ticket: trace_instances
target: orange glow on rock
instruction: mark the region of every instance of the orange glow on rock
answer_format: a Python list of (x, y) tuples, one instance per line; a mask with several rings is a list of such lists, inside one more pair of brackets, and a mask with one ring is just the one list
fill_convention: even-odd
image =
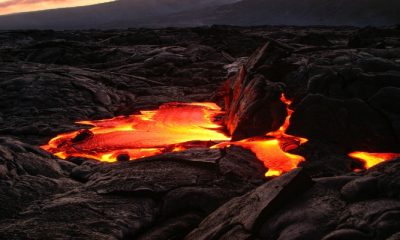
[(220, 148), (230, 145), (240, 146), (251, 151), (256, 154), (257, 158), (263, 162), (263, 164), (269, 169), (265, 176), (273, 176), (280, 175), (293, 169), (296, 168), (299, 163), (305, 159), (301, 156), (292, 154), (286, 152), (281, 148), (279, 139), (271, 138), (254, 138), (252, 139), (246, 139), (241, 141), (235, 142), (224, 142), (219, 144), (213, 147)]
[(370, 168), (382, 162), (389, 160), (400, 157), (400, 153), (379, 153), (359, 152), (351, 152), (353, 153), (349, 153), (349, 155), (350, 157), (358, 159), (364, 162), (365, 164), (365, 168)]
[[(84, 157), (112, 163), (118, 159), (135, 159), (170, 152), (182, 151), (190, 148), (199, 147), (221, 148), (233, 146), (240, 146), (250, 150), (256, 154), (257, 158), (261, 160), (268, 169), (266, 176), (276, 176), (295, 168), (305, 158), (286, 152), (295, 148), (308, 140), (285, 134), (286, 129), (289, 125), (289, 120), (293, 111), (288, 109), (288, 115), (283, 125), (278, 131), (268, 133), (265, 137), (252, 138), (235, 142), (231, 142), (229, 137), (222, 133), (222, 124), (216, 123), (215, 118), (225, 113), (214, 103), (167, 103), (160, 106), (158, 110), (142, 111), (138, 114), (125, 117), (116, 117), (111, 119), (92, 121), (81, 121), (77, 123), (93, 126), (88, 130), (82, 130), (59, 135), (49, 141), (47, 145), (41, 147), (46, 150), (63, 159), (70, 157)], [(291, 103), (282, 96), (282, 100), (288, 105)]]
[(293, 112), (294, 111), (288, 108), (292, 101), (287, 100), (282, 93), (281, 101), (285, 103), (287, 107), (287, 116), (282, 126), (276, 131), (265, 134), (267, 136), (263, 138), (254, 138), (246, 139), (241, 141), (225, 143), (221, 143), (215, 147), (222, 147), (228, 145), (236, 145), (250, 150), (256, 154), (257, 158), (261, 160), (268, 169), (269, 169), (265, 176), (276, 176), (289, 171), (297, 167), (300, 162), (304, 161), (304, 157), (297, 155), (288, 153), (287, 151), (294, 150), (302, 144), (308, 141), (307, 139), (293, 136), (285, 133), (290, 123), (290, 118)]
[[(285, 151), (288, 151), (298, 147), (299, 145), (307, 142), (308, 140), (304, 138), (296, 137), (285, 133), (290, 124), (290, 118), (292, 115), (294, 111), (289, 108), (291, 101), (285, 98), (285, 97), (282, 93), (281, 100), (282, 102), (286, 104), (287, 115), (285, 119), (284, 123), (278, 130), (273, 132), (267, 133), (267, 137), (268, 136), (280, 139), (282, 138), (288, 140), (290, 138), (292, 143), (297, 141), (298, 142), (294, 147), (292, 144), (292, 149), (291, 147), (290, 149), (288, 144), (285, 148), (284, 146)], [(289, 142), (287, 141), (283, 141), (287, 144)]]

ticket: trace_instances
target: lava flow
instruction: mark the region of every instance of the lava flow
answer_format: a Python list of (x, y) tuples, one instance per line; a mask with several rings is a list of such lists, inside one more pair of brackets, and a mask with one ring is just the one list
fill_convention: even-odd
[[(285, 132), (289, 125), (290, 117), (294, 111), (289, 109), (290, 102), (282, 96), (281, 100), (287, 105), (287, 116), (283, 125), (276, 131), (268, 133), (262, 137), (256, 137), (234, 142), (230, 141), (230, 137), (222, 133), (223, 125), (214, 121), (225, 113), (215, 103), (167, 103), (160, 106), (158, 110), (142, 111), (138, 114), (132, 115), (126, 117), (122, 116), (104, 120), (77, 122), (81, 124), (93, 126), (92, 128), (61, 134), (50, 140), (47, 145), (42, 146), (43, 149), (63, 159), (70, 157), (83, 157), (95, 159), (102, 161), (113, 162), (117, 160), (125, 160), (142, 158), (167, 152), (182, 151), (189, 148), (202, 147), (221, 148), (236, 145), (251, 150), (264, 164), (269, 169), (265, 176), (275, 176), (291, 170), (305, 159), (301, 156), (287, 152), (296, 148), (307, 141), (306, 139), (286, 134)], [(380, 162), (400, 155), (386, 154), (373, 154), (361, 152), (350, 153), (350, 156), (365, 161), (367, 168)]]
[[(159, 110), (149, 111), (141, 111), (141, 114), (96, 121), (82, 121), (77, 123), (94, 126), (91, 129), (62, 134), (54, 138), (42, 148), (64, 159), (71, 156), (92, 158), (102, 161), (112, 162), (118, 159), (135, 159), (173, 151), (180, 151), (195, 147), (204, 147), (221, 148), (233, 145), (237, 145), (250, 150), (260, 159), (269, 170), (267, 176), (279, 175), (296, 167), (305, 158), (301, 156), (288, 153), (286, 151), (296, 148), (307, 140), (285, 134), (285, 131), (289, 125), (289, 119), (293, 111), (289, 110), (286, 120), (279, 130), (269, 133), (265, 136), (235, 142), (231, 142), (229, 137), (222, 133), (223, 124), (217, 124), (215, 119), (225, 113), (215, 104), (211, 103), (168, 103), (160, 106)], [(282, 96), (282, 100), (289, 106), (289, 102)]]
[(222, 147), (230, 145), (236, 145), (250, 150), (256, 154), (257, 158), (261, 160), (268, 169), (269, 169), (265, 176), (272, 176), (281, 175), (281, 174), (297, 167), (300, 162), (304, 161), (303, 157), (299, 155), (291, 154), (287, 152), (296, 148), (307, 141), (307, 139), (289, 135), (285, 133), (290, 123), (290, 118), (294, 110), (289, 109), (290, 101), (285, 98), (283, 93), (280, 100), (286, 104), (287, 115), (283, 125), (276, 131), (268, 133), (263, 137), (251, 138), (235, 142), (223, 142), (213, 147)]
[(400, 153), (378, 153), (360, 152), (353, 152), (349, 154), (350, 157), (355, 158), (362, 161), (367, 169), (376, 165), (384, 161), (390, 160), (391, 159), (398, 158), (400, 157)]
[(196, 140), (198, 144), (209, 141), (226, 141), (230, 139), (220, 131), (221, 126), (213, 122), (214, 117), (223, 113), (219, 107), (213, 103), (168, 103), (160, 106), (158, 110), (150, 111), (141, 111), (141, 114), (96, 121), (82, 121), (77, 123), (95, 126), (93, 128), (60, 135), (54, 138), (46, 145), (41, 147), (63, 159), (70, 156), (91, 158), (111, 162), (116, 161), (119, 156), (126, 156), (130, 159), (135, 159), (155, 155), (165, 152), (178, 151), (186, 149), (186, 145), (194, 146), (190, 142)]

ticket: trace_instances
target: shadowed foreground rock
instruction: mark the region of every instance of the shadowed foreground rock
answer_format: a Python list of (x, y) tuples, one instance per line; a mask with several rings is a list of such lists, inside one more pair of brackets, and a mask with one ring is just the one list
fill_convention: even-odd
[[(161, 155), (136, 161), (108, 164), (87, 160), (77, 166), (71, 163), (65, 162), (67, 172), (64, 172), (54, 159), (40, 159), (34, 154), (27, 153), (28, 159), (11, 158), (7, 163), (5, 176), (15, 173), (20, 163), (28, 170), (31, 163), (35, 169), (52, 175), (44, 177), (38, 172), (20, 169), (17, 176), (0, 179), (1, 186), (0, 202), (3, 207), (0, 239), (66, 239), (70, 238), (77, 239), (177, 239), (181, 238), (202, 220), (205, 216), (230, 198), (244, 193), (265, 181), (264, 174), (266, 170), (253, 154), (245, 150), (233, 147), (223, 151), (219, 150), (195, 149), (183, 152)], [(37, 149), (26, 145), (20, 145), (21, 150), (9, 150), (3, 149), (2, 153), (21, 156), (22, 146)], [(42, 161), (42, 165), (36, 165), (34, 161)], [(15, 161), (14, 167), (10, 165), (10, 161)], [(52, 166), (52, 173), (46, 166)], [(72, 179), (67, 178), (69, 172)], [(6, 165), (0, 165), (2, 170)], [(15, 201), (21, 197), (21, 202)]]
[(293, 171), (273, 180), (268, 182), (252, 191), (238, 198), (234, 198), (207, 217), (196, 230), (192, 231), (185, 239), (248, 239), (253, 231), (257, 231), (259, 224), (280, 208), (284, 207), (284, 203), (289, 201), (297, 196), (312, 186), (312, 180), (300, 169)]
[(398, 236), (400, 215), (398, 211), (400, 204), (398, 197), (398, 184), (396, 180), (399, 171), (393, 171), (400, 165), (400, 160), (398, 159), (383, 164), (370, 170), (364, 174), (335, 177), (310, 179), (302, 170), (298, 169), (268, 182), (241, 197), (234, 198), (209, 215), (197, 228), (187, 235), (185, 239), (268, 239), (291, 240), (318, 240), (359, 239), (367, 240), (394, 239)]

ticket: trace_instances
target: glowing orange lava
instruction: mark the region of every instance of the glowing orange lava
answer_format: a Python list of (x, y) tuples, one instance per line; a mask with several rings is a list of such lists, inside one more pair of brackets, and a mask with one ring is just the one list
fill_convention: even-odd
[(349, 154), (349, 156), (360, 160), (364, 162), (365, 164), (365, 168), (367, 168), (367, 169), (376, 165), (382, 162), (396, 158), (398, 158), (400, 157), (400, 153), (378, 153), (360, 152), (353, 152)]
[[(168, 103), (161, 106), (158, 110), (150, 111), (141, 111), (141, 114), (96, 121), (82, 121), (77, 123), (95, 126), (88, 130), (74, 132), (60, 135), (50, 140), (50, 142), (42, 148), (64, 159), (70, 156), (91, 158), (109, 162), (115, 161), (120, 154), (129, 155), (130, 160), (158, 154), (165, 152), (184, 150), (186, 142), (196, 141), (200, 142), (213, 141), (219, 142), (230, 140), (227, 136), (220, 131), (221, 126), (213, 122), (215, 116), (223, 113), (219, 107), (213, 103)], [(192, 147), (194, 144), (187, 144)]]
[(293, 112), (288, 106), (292, 103), (283, 96), (283, 93), (280, 100), (285, 103), (287, 107), (287, 116), (282, 126), (276, 131), (267, 133), (265, 137), (261, 138), (261, 137), (247, 139), (235, 142), (223, 142), (213, 147), (223, 147), (229, 145), (236, 145), (250, 150), (256, 154), (257, 158), (261, 160), (268, 169), (269, 169), (265, 176), (276, 176), (289, 171), (297, 167), (300, 162), (304, 161), (303, 157), (299, 155), (291, 154), (287, 152), (296, 148), (307, 141), (307, 139), (293, 136), (285, 133), (290, 123), (290, 118)]
[[(277, 131), (268, 133), (265, 137), (252, 138), (235, 142), (231, 142), (229, 137), (220, 131), (224, 127), (213, 120), (224, 112), (214, 103), (168, 103), (160, 106), (158, 110), (150, 111), (141, 111), (141, 114), (96, 121), (81, 121), (77, 123), (94, 126), (88, 130), (82, 130), (58, 135), (42, 148), (63, 159), (73, 156), (97, 159), (101, 161), (114, 162), (120, 156), (130, 159), (135, 159), (163, 153), (181, 151), (195, 147), (203, 147), (222, 148), (232, 145), (236, 145), (250, 150), (256, 154), (257, 158), (261, 160), (268, 169), (266, 176), (272, 176), (279, 175), (296, 167), (305, 158), (286, 152), (297, 147), (308, 140), (285, 134), (292, 111), (287, 107), (288, 114), (283, 125)], [(282, 96), (282, 101), (289, 106), (290, 102)]]

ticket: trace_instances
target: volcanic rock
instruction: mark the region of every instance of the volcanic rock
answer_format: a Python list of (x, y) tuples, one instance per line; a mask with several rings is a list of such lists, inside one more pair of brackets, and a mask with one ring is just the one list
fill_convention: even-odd
[(308, 92), (321, 94), (326, 96), (340, 99), (359, 98), (367, 100), (377, 93), (381, 88), (388, 87), (400, 87), (399, 84), (400, 76), (398, 71), (388, 71), (381, 73), (364, 73), (361, 69), (353, 67), (347, 67), (345, 68), (332, 70), (332, 68), (327, 69), (323, 73), (310, 77), (308, 83)]
[(388, 151), (396, 149), (396, 137), (386, 119), (362, 100), (358, 99), (341, 100), (325, 97), (321, 95), (314, 95), (310, 94), (300, 102), (291, 118), (291, 123), (288, 129), (288, 133), (312, 139), (324, 139), (340, 146), (346, 147), (350, 150), (355, 150), (362, 149), (372, 151)]
[(312, 181), (303, 173), (301, 169), (299, 169), (275, 179), (238, 198), (233, 199), (221, 207), (210, 215), (201, 223), (199, 227), (186, 236), (186, 239), (245, 239), (249, 237), (252, 231), (257, 231), (259, 222), (266, 218), (280, 207), (286, 201), (308, 189), (312, 185)]
[(376, 197), (376, 196), (378, 192), (378, 179), (375, 177), (362, 177), (364, 178), (359, 178), (346, 184), (341, 190), (342, 195), (346, 200), (350, 201), (361, 200)]
[[(379, 176), (378, 179), (387, 179), (383, 181), (393, 181), (398, 174), (388, 172), (400, 163), (397, 159), (369, 171), (361, 176), (348, 176), (328, 178), (317, 178), (312, 181), (300, 177), (305, 170), (297, 170), (273, 180), (238, 198), (233, 199), (209, 215), (196, 229), (186, 236), (186, 239), (248, 239), (249, 237), (259, 239), (308, 239), (312, 240), (323, 239), (385, 239), (390, 236), (396, 237), (398, 229), (398, 211), (399, 201), (385, 194), (386, 190), (381, 189), (379, 194), (371, 195), (369, 200), (360, 199), (349, 202), (341, 196), (341, 189), (349, 188), (352, 182), (361, 182), (363, 178), (372, 178), (369, 176)], [(286, 197), (282, 201), (273, 202), (281, 196), (291, 193), (297, 197)], [(308, 183), (306, 188), (301, 189), (297, 184)], [(285, 187), (278, 184), (290, 181)], [(263, 197), (268, 197), (271, 201), (262, 201)], [(271, 191), (277, 194), (271, 195)], [(277, 183), (280, 187), (275, 188)], [(256, 197), (255, 201), (252, 197)]]
[(314, 33), (310, 33), (303, 36), (298, 37), (297, 41), (300, 43), (309, 45), (320, 46), (330, 46), (333, 44), (323, 35), (322, 35)]
[(284, 88), (282, 84), (278, 83), (274, 83), (270, 81), (263, 75), (256, 74), (260, 68), (267, 68), (282, 57), (286, 52), (271, 43), (267, 43), (253, 54), (235, 76), (229, 79), (225, 84), (225, 103), (226, 115), (225, 122), (229, 132), (232, 136), (232, 140), (239, 140), (250, 137), (262, 135), (266, 133), (277, 129), (282, 125), (286, 115), (285, 104), (281, 102), (280, 98)]
[(119, 154), (117, 157), (117, 161), (129, 161), (130, 159), (130, 158), (129, 154), (125, 154), (127, 153), (123, 154)]
[(354, 33), (352, 35), (349, 39), (348, 44), (349, 47), (354, 48), (385, 48), (387, 44), (386, 43), (386, 42), (390, 42), (390, 39), (394, 36), (395, 36), (399, 33), (399, 29), (393, 28), (382, 29), (378, 28), (371, 27), (368, 27), (358, 30)]
[(377, 57), (371, 57), (373, 58), (359, 59), (358, 64), (364, 71), (369, 72), (378, 72), (395, 71), (399, 71), (400, 69), (400, 65), (393, 62), (389, 60)]
[(22, 211), (34, 201), (38, 201), (46, 199), (50, 195), (65, 192), (77, 186), (75, 182), (68, 178), (69, 172), (74, 165), (55, 158), (37, 147), (26, 144), (12, 138), (6, 137), (0, 137), (0, 217), (1, 220), (12, 217)]
[(353, 229), (340, 229), (335, 231), (334, 231), (329, 234), (322, 239), (323, 240), (344, 240), (348, 239), (357, 240), (362, 240), (369, 239), (368, 235), (360, 231)]
[[(65, 31), (0, 31), (0, 235), (1, 239), (189, 239), (193, 236), (238, 239), (349, 239), (393, 240), (399, 238), (400, 159), (387, 161), (363, 171), (364, 162), (348, 157), (349, 150), (399, 152), (399, 90), (400, 37), (396, 28), (365, 30), (352, 27), (277, 27), (271, 26), (249, 27), (214, 26), (190, 28)], [(300, 169), (276, 178), (263, 176), (267, 170), (251, 151), (236, 147), (209, 149), (213, 142), (205, 142), (204, 147), (123, 162), (106, 163), (91, 159), (72, 157), (62, 160), (39, 149), (50, 139), (61, 133), (84, 128), (74, 122), (109, 118), (155, 109), (166, 102), (216, 101), (221, 107), (225, 96), (228, 121), (236, 122), (235, 138), (258, 135), (279, 127), (287, 113), (281, 98), (282, 92), (291, 102), (290, 109), (294, 110), (289, 127), (289, 133), (308, 137), (308, 142), (290, 152), (305, 157)], [(367, 42), (360, 45), (347, 45), (349, 39), (358, 34)], [(224, 91), (216, 92), (227, 79), (231, 79)], [(187, 146), (200, 146), (190, 141)], [(82, 138), (90, 136), (86, 129)], [(270, 44), (255, 49), (265, 42)]]
[(93, 133), (89, 130), (85, 129), (86, 130), (81, 131), (78, 135), (71, 140), (73, 142), (78, 142), (83, 141), (91, 137), (92, 135), (93, 137)]
[(398, 140), (400, 137), (400, 106), (397, 104), (400, 100), (400, 88), (388, 87), (382, 89), (369, 99), (369, 102), (376, 110), (381, 112), (391, 123), (391, 125), (396, 134)]
[[(174, 236), (180, 236), (194, 228), (203, 217), (229, 199), (243, 193), (264, 182), (264, 174), (266, 170), (263, 166), (251, 153), (239, 148), (231, 148), (222, 154), (219, 149), (209, 150), (196, 149), (180, 153), (172, 153), (135, 161), (110, 164), (100, 164), (89, 166), (84, 163), (72, 171), (72, 175), (86, 183), (75, 183), (75, 189), (60, 195), (47, 195), (45, 199), (30, 206), (30, 210), (20, 216), (14, 215), (14, 219), (0, 226), (4, 230), (0, 234), (0, 238), (8, 238), (12, 236), (19, 238), (50, 238), (59, 237), (64, 238), (73, 237), (91, 239), (107, 238), (116, 239), (124, 238), (147, 239), (165, 234), (163, 238), (167, 239)], [(2, 204), (10, 204), (13, 196), (8, 193), (6, 198), (2, 200)], [(247, 162), (239, 162), (240, 157), (245, 157)], [(228, 159), (238, 159), (228, 164)], [(235, 163), (243, 165), (246, 169), (235, 165)], [(11, 193), (19, 188), (10, 188)], [(38, 185), (35, 191), (41, 191)], [(53, 187), (51, 193), (58, 190)], [(6, 231), (3, 226), (9, 226)], [(7, 214), (2, 216), (11, 217)], [(25, 193), (30, 194), (30, 190)]]

